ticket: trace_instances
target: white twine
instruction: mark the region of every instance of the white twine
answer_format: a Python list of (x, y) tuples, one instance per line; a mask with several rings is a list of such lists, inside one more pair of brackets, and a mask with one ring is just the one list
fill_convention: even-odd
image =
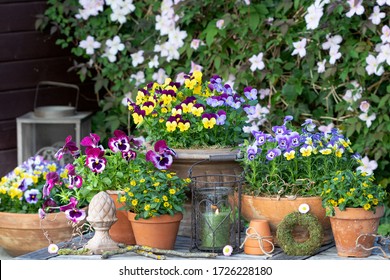
[[(258, 241), (259, 246), (261, 250), (266, 256), (271, 257), (272, 257), (271, 253), (273, 252), (275, 248), (273, 243), (269, 240), (273, 236), (262, 236), (257, 232), (255, 228), (251, 227), (249, 227), (246, 231), (246, 236), (243, 242), (240, 247), (241, 248), (244, 246), (245, 242), (249, 239), (254, 239)], [(272, 249), (268, 252), (265, 250), (263, 245), (263, 241), (266, 242), (268, 242), (272, 247)], [(252, 233), (248, 232), (251, 230), (255, 232)]]

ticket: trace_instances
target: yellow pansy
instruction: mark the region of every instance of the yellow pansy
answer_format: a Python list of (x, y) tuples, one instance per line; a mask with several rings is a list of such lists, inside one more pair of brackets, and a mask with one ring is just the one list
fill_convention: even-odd
[(295, 150), (291, 150), (290, 152), (286, 152), (282, 155), (288, 160), (291, 160), (295, 158)]
[(306, 157), (310, 156), (313, 150), (312, 146), (308, 146), (306, 147), (302, 147), (300, 148), (300, 152), (302, 155), (302, 156)]

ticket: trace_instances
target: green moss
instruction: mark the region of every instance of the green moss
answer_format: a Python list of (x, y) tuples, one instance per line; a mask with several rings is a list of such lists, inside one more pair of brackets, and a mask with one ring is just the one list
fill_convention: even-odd
[[(298, 212), (295, 212), (288, 214), (278, 226), (277, 231), (277, 236), (278, 242), (283, 251), (288, 255), (298, 256), (307, 255), (311, 255), (317, 251), (321, 246), (323, 235), (323, 230), (321, 225), (316, 217), (310, 213), (302, 214)], [(310, 237), (305, 241), (301, 243), (295, 240), (292, 234), (293, 228), (298, 225), (301, 226), (306, 227), (309, 232)]]

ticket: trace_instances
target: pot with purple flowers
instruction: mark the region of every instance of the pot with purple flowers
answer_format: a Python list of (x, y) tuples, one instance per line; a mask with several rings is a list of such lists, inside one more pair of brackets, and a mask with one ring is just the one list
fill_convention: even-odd
[[(246, 183), (242, 200), (242, 215), (249, 221), (253, 219), (267, 219), (270, 224), (271, 230), (277, 243), (275, 234), (278, 224), (290, 213), (298, 210), (300, 204), (309, 204), (310, 212), (316, 216), (322, 225), (324, 234), (323, 244), (331, 242), (333, 238), (329, 219), (326, 215), (326, 211), (322, 206), (321, 194), (323, 189), (323, 178), (330, 172), (341, 170), (350, 170), (360, 166), (358, 158), (352, 151), (350, 141), (336, 128), (330, 131), (323, 132), (316, 130), (316, 124), (313, 120), (309, 119), (299, 126), (292, 125), (293, 118), (287, 115), (281, 125), (267, 127), (262, 131), (253, 130), (251, 140), (246, 140), (241, 149), (243, 157), (240, 161), (243, 168)], [(293, 229), (294, 239), (303, 242), (309, 238), (307, 230), (298, 226)]]
[[(66, 181), (62, 184), (58, 184), (62, 178), (66, 178), (68, 170), (61, 166), (59, 162), (47, 160), (39, 155), (37, 155), (28, 159), (5, 176), (1, 178), (0, 185), (0, 246), (10, 255), (15, 257), (24, 254), (46, 247), (53, 243), (58, 243), (71, 239), (74, 230), (69, 222), (69, 219), (81, 226), (84, 222), (85, 214), (84, 210), (74, 211), (76, 190), (69, 188), (70, 183)], [(81, 200), (79, 206), (86, 206)], [(72, 197), (71, 201), (67, 197)]]

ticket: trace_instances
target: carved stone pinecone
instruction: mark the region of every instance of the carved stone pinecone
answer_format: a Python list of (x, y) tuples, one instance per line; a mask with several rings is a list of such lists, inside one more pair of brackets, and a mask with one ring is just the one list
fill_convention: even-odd
[(89, 205), (89, 207), (87, 221), (91, 223), (96, 222), (106, 222), (115, 221), (117, 220), (116, 215), (116, 208), (114, 202), (110, 196), (107, 193), (102, 191), (95, 195), (92, 199)]

